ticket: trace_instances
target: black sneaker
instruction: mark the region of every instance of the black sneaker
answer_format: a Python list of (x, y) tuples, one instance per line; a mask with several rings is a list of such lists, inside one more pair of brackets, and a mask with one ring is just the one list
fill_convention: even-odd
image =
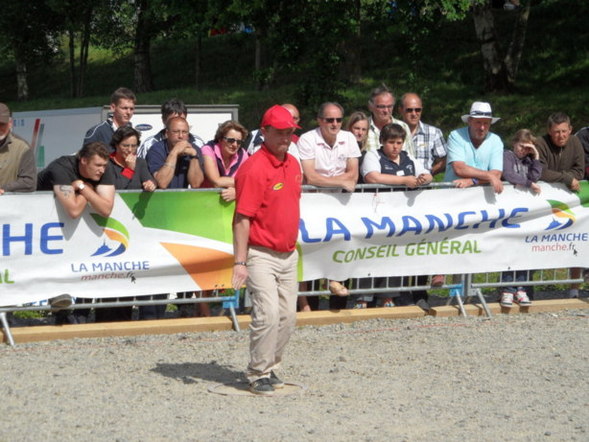
[(73, 298), (68, 294), (62, 294), (49, 299), (48, 302), (52, 309), (52, 311), (58, 311), (63, 309), (67, 309), (69, 307), (73, 304)]
[(416, 302), (416, 306), (420, 307), (420, 308), (426, 312), (429, 312), (431, 308), (429, 304), (425, 299), (421, 298)]
[(284, 388), (285, 384), (281, 379), (279, 379), (273, 371), (271, 371), (269, 379), (271, 386), (275, 389), (279, 389)]
[(250, 382), (249, 391), (255, 394), (264, 395), (272, 395), (274, 392), (274, 388), (271, 383), (269, 378), (261, 378), (251, 383)]

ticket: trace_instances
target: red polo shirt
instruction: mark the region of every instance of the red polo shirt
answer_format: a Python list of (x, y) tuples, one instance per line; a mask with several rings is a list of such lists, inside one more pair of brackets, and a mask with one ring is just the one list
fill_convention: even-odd
[(302, 173), (300, 165), (292, 155), (286, 154), (284, 161), (279, 161), (263, 144), (261, 149), (244, 162), (235, 176), (236, 202), (236, 212), (250, 218), (250, 224), (249, 245), (262, 246), (280, 252), (289, 252), (295, 249), (298, 232), (300, 213), (299, 202), (301, 193)]

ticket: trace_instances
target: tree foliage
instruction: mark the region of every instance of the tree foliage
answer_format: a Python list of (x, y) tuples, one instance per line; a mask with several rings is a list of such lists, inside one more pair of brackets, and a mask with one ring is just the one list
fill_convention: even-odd
[[(3, 54), (9, 54), (14, 59), (19, 79), (19, 98), (27, 98), (26, 69), (31, 60), (55, 53), (60, 36), (67, 36), (72, 95), (81, 96), (84, 91), (84, 79), (87, 69), (89, 45), (111, 49), (115, 55), (133, 52), (134, 89), (138, 92), (150, 91), (155, 87), (151, 71), (151, 44), (157, 38), (176, 40), (187, 39), (195, 42), (194, 85), (199, 86), (203, 47), (207, 44), (210, 29), (233, 29), (245, 26), (252, 29), (255, 48), (251, 55), (255, 81), (259, 89), (269, 88), (282, 79), (295, 79), (297, 98), (303, 105), (316, 105), (328, 99), (338, 99), (338, 92), (347, 85), (362, 81), (362, 66), (372, 56), (363, 52), (362, 42), (367, 38), (385, 42), (401, 37), (408, 66), (409, 81), (419, 76), (424, 56), (422, 50), (446, 21), (466, 21), (473, 16), (475, 33), (481, 41), (481, 52), (487, 89), (511, 89), (515, 83), (519, 60), (523, 51), (530, 0), (524, 1), (525, 7), (515, 17), (511, 40), (500, 42), (495, 32), (489, 0), (288, 0), (113, 0), (29, 0), (25, 9), (16, 2), (7, 3), (0, 18), (0, 42)], [(452, 48), (440, 48), (451, 54)], [(170, 66), (173, 70), (186, 67)]]

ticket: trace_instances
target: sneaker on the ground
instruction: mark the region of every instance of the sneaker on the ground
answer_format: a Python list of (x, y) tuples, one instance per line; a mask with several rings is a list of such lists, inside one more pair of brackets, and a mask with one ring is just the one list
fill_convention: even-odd
[(367, 307), (367, 302), (363, 301), (359, 301), (354, 304), (353, 309), (366, 309)]
[(429, 312), (431, 308), (429, 304), (425, 299), (421, 298), (416, 302), (416, 306), (419, 307), (426, 312)]
[(279, 389), (284, 388), (285, 384), (281, 379), (277, 377), (273, 370), (271, 371), (269, 379), (270, 381), (271, 386), (275, 389)]
[(49, 299), (48, 302), (54, 312), (59, 310), (66, 309), (73, 304), (73, 298), (68, 294), (62, 294)]
[(255, 394), (264, 395), (271, 395), (274, 393), (274, 389), (269, 378), (265, 377), (266, 378), (261, 378), (249, 384), (249, 391)]
[(500, 304), (502, 307), (511, 308), (513, 304), (513, 300), (514, 296), (513, 293), (507, 292), (503, 292), (501, 296), (501, 299)]
[(518, 290), (516, 293), (515, 297), (515, 301), (521, 306), (527, 306), (531, 305), (531, 302), (526, 292), (522, 290)]

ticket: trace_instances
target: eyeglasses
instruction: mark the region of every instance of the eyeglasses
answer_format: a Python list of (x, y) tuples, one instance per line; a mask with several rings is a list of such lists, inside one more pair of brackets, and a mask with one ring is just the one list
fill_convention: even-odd
[(241, 146), (243, 142), (244, 141), (239, 139), (233, 138), (223, 137), (223, 138), (227, 143), (231, 144), (235, 143), (239, 146)]
[(170, 132), (175, 135), (188, 135), (189, 133), (189, 131), (183, 130), (171, 130)]
[(416, 113), (420, 113), (422, 112), (422, 108), (406, 108), (405, 111), (406, 113), (410, 113), (414, 112)]
[(334, 118), (323, 118), (322, 116), (322, 119), (326, 122), (331, 124), (335, 122), (340, 123), (344, 120), (343, 119), (342, 117)]
[(393, 109), (394, 105), (376, 105), (374, 106), (378, 109)]
[(126, 148), (132, 148), (134, 149), (138, 147), (138, 144), (124, 143), (125, 144), (120, 144), (121, 147)]

